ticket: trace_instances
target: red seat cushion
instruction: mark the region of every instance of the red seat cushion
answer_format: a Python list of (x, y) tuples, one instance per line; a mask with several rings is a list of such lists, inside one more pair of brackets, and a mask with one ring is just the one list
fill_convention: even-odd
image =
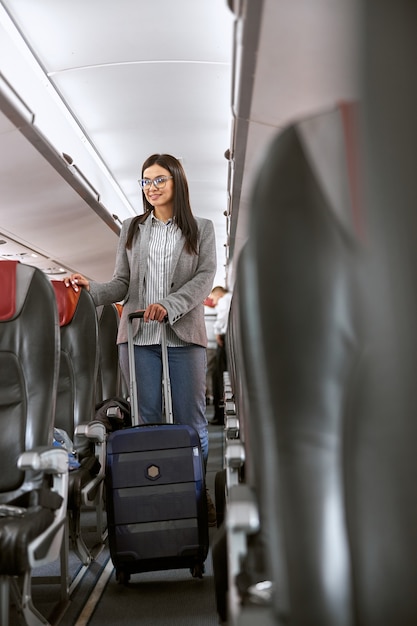
[(63, 281), (52, 281), (53, 289), (54, 287), (56, 297), (59, 316), (59, 323), (61, 327), (70, 323), (73, 317), (77, 306), (81, 291), (75, 292), (71, 287), (66, 287)]

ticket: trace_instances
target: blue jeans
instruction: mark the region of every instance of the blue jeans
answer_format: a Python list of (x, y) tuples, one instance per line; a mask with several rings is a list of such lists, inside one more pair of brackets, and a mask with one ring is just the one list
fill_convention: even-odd
[[(203, 346), (190, 345), (182, 347), (168, 347), (168, 352), (174, 422), (180, 424), (186, 424), (195, 428), (200, 438), (204, 462), (206, 467), (208, 454), (208, 435), (206, 414), (206, 350)], [(158, 423), (162, 421), (162, 361), (160, 345), (142, 346), (134, 346), (139, 412), (141, 423)], [(122, 372), (126, 380), (129, 381), (129, 368), (127, 343), (119, 344), (119, 356)]]

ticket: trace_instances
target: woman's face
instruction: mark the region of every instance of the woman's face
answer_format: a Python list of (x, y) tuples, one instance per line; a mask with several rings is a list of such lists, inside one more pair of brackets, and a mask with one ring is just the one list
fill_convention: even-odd
[(144, 187), (143, 191), (148, 202), (155, 208), (170, 207), (172, 208), (174, 195), (174, 184), (172, 176), (169, 171), (160, 165), (154, 164), (143, 171), (143, 179), (147, 179), (149, 182), (152, 181), (152, 183)]

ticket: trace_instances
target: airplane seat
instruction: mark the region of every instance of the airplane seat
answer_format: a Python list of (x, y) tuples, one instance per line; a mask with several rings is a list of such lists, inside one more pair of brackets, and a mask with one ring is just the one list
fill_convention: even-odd
[[(120, 368), (120, 389), (121, 393), (120, 395), (124, 398), (129, 398), (130, 392), (130, 385), (129, 380), (125, 380), (123, 373)], [(119, 302), (114, 304), (118, 313), (119, 317), (119, 321), (122, 314), (123, 309), (123, 305)]]
[(52, 447), (52, 434), (58, 375), (60, 339), (55, 298), (49, 281), (41, 270), (13, 261), (1, 261), (0, 266), (0, 420), (2, 431), (0, 442), (0, 624), (9, 624), (11, 590), (18, 611), (28, 624), (47, 624), (46, 620), (33, 605), (31, 591), (32, 569), (57, 560), (64, 535), (68, 486), (68, 455), (63, 451)]
[[(238, 512), (236, 508), (238, 529), (234, 527), (232, 541), (230, 541), (230, 526), (233, 522), (230, 517), (230, 508), (238, 507), (237, 501), (230, 507), (230, 496), (241, 489), (245, 490), (246, 497), (253, 487), (251, 478), (253, 459), (251, 451), (250, 429), (246, 425), (249, 418), (247, 402), (246, 384), (242, 367), (242, 346), (240, 336), (239, 306), (240, 290), (235, 287), (231, 303), (225, 340), (228, 359), (229, 386), (225, 383), (224, 469), (215, 475), (215, 486), (217, 521), (218, 530), (213, 538), (212, 553), (217, 611), (221, 620), (225, 622), (234, 616), (228, 612), (228, 596), (234, 597), (236, 605), (245, 600), (237, 595), (240, 588), (244, 595), (248, 587), (270, 578), (265, 573), (263, 550), (258, 549), (258, 542), (260, 537), (257, 533), (257, 512), (245, 501), (243, 506)], [(245, 558), (245, 568), (238, 567), (242, 557)], [(235, 579), (235, 585), (229, 585), (229, 578)], [(245, 250), (245, 245), (238, 261), (240, 262)], [(233, 397), (232, 403), (228, 398), (228, 393)], [(250, 571), (250, 581), (248, 575)]]
[[(224, 468), (223, 473), (226, 492), (233, 485), (243, 480), (246, 469), (246, 461), (245, 448), (247, 444), (246, 440), (245, 421), (246, 417), (244, 408), (245, 386), (240, 365), (242, 356), (240, 344), (237, 340), (239, 320), (236, 314), (238, 307), (239, 294), (234, 292), (232, 298), (229, 312), (227, 330), (225, 339), (227, 358), (227, 370), (224, 383), (225, 411), (224, 445), (225, 449)], [(221, 503), (219, 508), (216, 500), (216, 509), (221, 509), (225, 506)]]
[[(286, 127), (274, 140), (264, 158), (253, 191), (250, 236), (239, 265), (235, 289), (239, 294), (239, 337), (248, 404), (246, 427), (250, 433), (253, 489), (246, 497), (250, 506), (254, 495), (259, 517), (259, 545), (264, 547), (266, 594), (255, 594), (254, 603), (265, 604), (264, 623), (284, 623), (327, 626), (352, 626), (360, 623), (356, 609), (362, 590), (357, 588), (360, 557), (355, 552), (355, 527), (361, 524), (354, 491), (373, 499), (373, 490), (365, 464), (358, 470), (355, 438), (361, 427), (366, 439), (358, 447), (368, 448), (369, 464), (379, 436), (367, 439), (363, 384), (371, 366), (365, 345), (369, 284), (369, 270), (358, 182), (358, 154), (356, 142), (356, 105), (344, 104)], [(250, 537), (257, 534), (248, 532), (245, 556), (229, 566), (240, 572), (229, 580), (229, 610), (239, 624), (244, 623), (243, 589), (232, 589), (244, 577)], [(245, 496), (236, 486), (230, 492), (227, 516), (228, 544), (233, 545), (239, 532), (237, 513)], [(249, 594), (248, 610), (254, 610)]]
[[(246, 431), (245, 425), (247, 417), (247, 411), (245, 406), (246, 400), (246, 383), (244, 379), (244, 373), (241, 368), (242, 358), (242, 346), (239, 339), (240, 335), (239, 304), (239, 290), (234, 290), (229, 313), (228, 326), (226, 334), (226, 346), (230, 377), (230, 387), (234, 402), (234, 407), (232, 406), (229, 413), (236, 418), (236, 424), (233, 419), (229, 421), (227, 407), (226, 410), (226, 436), (229, 440), (238, 439), (246, 446), (248, 444), (247, 437), (251, 434)], [(244, 463), (241, 468), (240, 474), (244, 474), (247, 466), (246, 461), (250, 463), (250, 459), (243, 459)], [(232, 431), (235, 426), (236, 431)], [(242, 252), (244, 252), (244, 245)]]
[(105, 448), (106, 434), (104, 425), (95, 420), (96, 386), (98, 371), (98, 321), (94, 303), (88, 292), (82, 289), (78, 292), (66, 287), (63, 281), (52, 281), (58, 306), (61, 340), (61, 350), (55, 427), (64, 430), (73, 442), (80, 466), (71, 470), (69, 477), (68, 516), (70, 533), (75, 552), (85, 565), (92, 559), (81, 532), (81, 510), (83, 506), (95, 508), (98, 532), (101, 538), (103, 534), (102, 508), (103, 504), (103, 486), (105, 467)]
[(121, 373), (119, 364), (117, 340), (117, 335), (120, 317), (118, 310), (114, 304), (108, 305), (100, 305), (96, 309), (98, 320), (99, 356), (97, 385), (96, 388), (96, 403), (114, 397), (118, 397), (123, 394)]
[(225, 449), (223, 469), (216, 473), (215, 486), (217, 521), (218, 528), (223, 523), (227, 489), (233, 484), (241, 481), (245, 468), (245, 455), (244, 448), (245, 444), (244, 425), (244, 419), (239, 419), (243, 414), (242, 407), (237, 408), (244, 395), (244, 387), (239, 366), (241, 354), (239, 344), (236, 340), (236, 327), (238, 321), (235, 314), (238, 294), (233, 294), (230, 307), (225, 341), (227, 360), (227, 369), (224, 375), (224, 445)]

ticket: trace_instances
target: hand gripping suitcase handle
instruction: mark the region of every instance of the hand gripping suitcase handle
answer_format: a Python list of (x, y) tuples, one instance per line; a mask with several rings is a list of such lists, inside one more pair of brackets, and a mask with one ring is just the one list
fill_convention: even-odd
[[(138, 403), (137, 394), (133, 337), (133, 332), (132, 323), (133, 319), (142, 319), (145, 311), (136, 311), (128, 315), (128, 352), (129, 360), (130, 382), (131, 412), (133, 425), (137, 425), (139, 421)], [(173, 423), (173, 414), (171, 388), (169, 372), (168, 355), (166, 333), (166, 320), (161, 325), (161, 345), (162, 359), (163, 381), (164, 400), (165, 406), (165, 419), (167, 423)]]

